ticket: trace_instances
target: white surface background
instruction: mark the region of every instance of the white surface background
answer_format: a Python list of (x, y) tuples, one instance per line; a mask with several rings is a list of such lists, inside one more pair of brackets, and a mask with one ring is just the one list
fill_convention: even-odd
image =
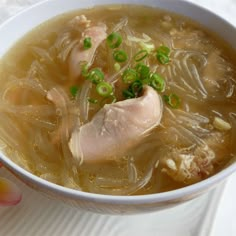
[[(101, 216), (89, 213), (79, 212), (54, 201), (45, 198), (37, 194), (25, 186), (21, 186), (24, 191), (24, 198), (22, 204), (14, 208), (0, 208), (0, 236), (31, 236), (74, 235), (123, 235), (138, 235), (184, 236), (236, 236), (236, 173), (227, 181), (226, 185), (221, 185), (213, 192), (198, 199), (177, 208), (160, 213), (155, 213), (143, 216), (142, 215), (125, 217), (114, 216)], [(217, 13), (225, 18), (236, 26), (236, 0), (189, 0), (205, 7)], [(23, 8), (41, 0), (0, 0), (0, 22), (6, 19), (10, 16)], [(8, 175), (4, 170), (0, 170), (0, 175)]]

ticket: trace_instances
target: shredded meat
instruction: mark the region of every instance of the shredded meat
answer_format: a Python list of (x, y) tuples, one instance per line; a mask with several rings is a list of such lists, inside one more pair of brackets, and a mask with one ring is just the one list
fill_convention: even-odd
[(171, 151), (162, 161), (163, 167), (162, 171), (169, 175), (173, 180), (187, 184), (190, 184), (198, 182), (204, 179), (214, 173), (215, 169), (214, 164), (222, 160), (220, 159), (223, 158), (224, 148), (222, 148), (222, 143), (229, 137), (225, 137), (223, 133), (216, 132), (211, 135), (205, 139), (205, 144), (195, 146), (195, 144), (191, 150), (187, 149)]
[(215, 153), (207, 146), (198, 147), (194, 150), (192, 154), (186, 153), (184, 151), (180, 151), (176, 150), (170, 153), (163, 161), (164, 167), (162, 171), (168, 174), (173, 180), (184, 183), (189, 184), (197, 182), (205, 178), (213, 173), (214, 168), (211, 161), (215, 158)]
[(91, 22), (91, 21), (87, 19), (85, 15), (80, 15), (75, 17), (69, 22), (69, 25), (74, 28), (79, 27), (77, 26), (81, 27), (85, 27), (86, 28), (90, 26)]

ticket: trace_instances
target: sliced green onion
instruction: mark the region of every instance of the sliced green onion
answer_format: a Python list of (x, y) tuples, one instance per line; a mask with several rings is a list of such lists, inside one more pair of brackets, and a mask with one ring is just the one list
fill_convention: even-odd
[(71, 86), (70, 88), (70, 92), (73, 97), (76, 97), (78, 91), (78, 87), (76, 86)]
[(128, 88), (128, 89), (122, 91), (124, 92), (122, 92), (125, 99), (128, 99), (138, 97), (140, 93), (141, 93), (143, 89), (143, 85), (142, 81), (138, 80), (136, 80), (131, 84), (130, 84)]
[(137, 62), (141, 61), (148, 56), (148, 51), (146, 50), (142, 50), (140, 51), (134, 56), (134, 60)]
[(98, 68), (95, 68), (91, 70), (88, 75), (87, 78), (88, 79), (94, 84), (97, 84), (103, 81), (104, 79), (104, 75), (102, 71)]
[(168, 57), (170, 53), (170, 48), (166, 46), (160, 46), (157, 50), (158, 53), (167, 55)]
[(138, 64), (137, 64), (135, 68), (138, 74), (139, 78), (143, 80), (144, 79), (148, 78), (150, 74), (150, 68), (144, 64), (140, 63)]
[(144, 85), (147, 84), (145, 85), (150, 85), (150, 81), (151, 81), (150, 77), (147, 78), (142, 80), (142, 84)]
[(165, 86), (165, 82), (163, 78), (159, 75), (155, 73), (153, 74), (152, 75), (150, 79), (150, 85), (156, 90), (161, 92), (163, 91)]
[(115, 71), (118, 72), (121, 68), (121, 67), (119, 63), (115, 63), (114, 66)]
[(126, 52), (122, 50), (117, 50), (113, 52), (113, 57), (115, 61), (120, 62), (125, 62), (128, 58), (128, 56)]
[(113, 48), (117, 48), (121, 45), (122, 41), (122, 38), (120, 34), (116, 32), (114, 32), (110, 34), (107, 38), (107, 43), (110, 48), (115, 49)]
[(168, 96), (169, 95), (164, 95), (163, 98), (166, 103), (171, 107), (175, 109), (179, 107), (180, 103), (180, 98), (175, 94), (171, 94)]
[(88, 63), (82, 63), (81, 66), (81, 72), (82, 76), (87, 77), (88, 75), (88, 67), (89, 69)]
[(123, 90), (122, 95), (123, 93), (124, 98), (127, 99), (135, 98), (135, 94), (131, 91), (127, 89), (128, 90)]
[(142, 92), (143, 88), (143, 83), (139, 80), (137, 80), (133, 82), (129, 87), (131, 92), (136, 96), (134, 97), (138, 97), (138, 95)]
[(86, 49), (86, 50), (92, 47), (92, 42), (90, 37), (88, 37), (84, 39), (83, 43), (84, 45), (84, 49)]
[(134, 82), (138, 77), (136, 70), (129, 68), (125, 70), (122, 76), (122, 78), (123, 82), (128, 84)]
[(106, 97), (110, 96), (113, 92), (113, 90), (112, 85), (106, 82), (99, 82), (101, 83), (97, 84), (96, 89), (97, 93), (102, 96), (105, 97)]
[(87, 101), (93, 104), (97, 104), (98, 102), (98, 100), (96, 99), (90, 98), (86, 99), (89, 100)]
[(168, 64), (170, 61), (169, 56), (164, 54), (159, 53), (158, 52), (156, 56), (158, 60), (161, 64)]
[(170, 55), (170, 48), (169, 48), (166, 46), (160, 46), (157, 50), (157, 52), (156, 57), (158, 61), (162, 64), (166, 64), (170, 62), (169, 53)]

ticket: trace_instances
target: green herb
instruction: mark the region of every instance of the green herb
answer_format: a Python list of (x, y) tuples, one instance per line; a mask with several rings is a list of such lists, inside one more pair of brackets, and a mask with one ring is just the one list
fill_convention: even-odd
[(82, 76), (87, 77), (88, 75), (88, 67), (89, 69), (88, 63), (82, 63), (81, 66), (81, 72)]
[(150, 68), (146, 65), (142, 63), (138, 63), (135, 68), (137, 72), (140, 79), (143, 80), (148, 78), (150, 74)]
[(104, 97), (108, 97), (108, 96), (112, 95), (113, 91), (112, 85), (106, 82), (99, 82), (101, 83), (97, 84), (96, 89), (97, 93), (100, 95)]
[(165, 82), (163, 78), (158, 74), (154, 73), (150, 78), (150, 85), (156, 90), (160, 92), (162, 92), (163, 91), (165, 86)]
[(157, 50), (157, 52), (156, 57), (158, 61), (162, 64), (166, 64), (170, 62), (169, 53), (170, 55), (170, 49), (168, 47), (164, 46), (160, 46)]
[(113, 48), (117, 48), (121, 45), (122, 41), (122, 38), (120, 34), (116, 32), (114, 32), (110, 34), (107, 38), (107, 43), (110, 48), (115, 49)]
[(143, 85), (142, 81), (138, 80), (134, 81), (129, 87), (130, 91), (132, 91), (132, 93), (136, 96), (134, 97), (138, 97), (140, 93), (141, 93), (143, 89)]
[(164, 65), (164, 64), (168, 64), (170, 61), (169, 56), (168, 56), (164, 54), (157, 54), (156, 56), (159, 62)]
[(113, 53), (113, 57), (115, 61), (120, 62), (125, 62), (128, 58), (127, 53), (125, 51), (121, 50), (115, 50)]
[(70, 92), (73, 97), (76, 97), (78, 91), (78, 87), (76, 86), (71, 86), (70, 88)]
[(142, 50), (140, 51), (134, 56), (134, 60), (137, 62), (141, 61), (148, 56), (148, 51), (146, 50)]
[(85, 51), (86, 50), (92, 47), (92, 42), (90, 37), (86, 37), (88, 38), (85, 38), (83, 42), (84, 46)]
[(104, 74), (99, 68), (95, 68), (91, 70), (88, 74), (87, 79), (88, 79), (94, 84), (98, 84), (104, 80)]
[(128, 89), (124, 90), (122, 91), (124, 92), (122, 92), (125, 99), (127, 99), (134, 98), (139, 96), (143, 89), (143, 85), (142, 81), (138, 80), (135, 80), (134, 82), (129, 85)]
[(123, 82), (128, 84), (134, 82), (138, 77), (136, 70), (129, 68), (125, 70), (122, 76), (122, 78)]
[(170, 53), (170, 48), (169, 48), (166, 46), (160, 46), (157, 50), (158, 53), (167, 55), (168, 57)]
[(127, 90), (123, 90), (122, 95), (123, 93), (124, 98), (127, 99), (135, 98), (135, 94), (133, 92), (128, 89)]
[(164, 100), (170, 107), (175, 109), (179, 107), (180, 105), (180, 98), (175, 94), (172, 94), (168, 95), (163, 95), (163, 98)]

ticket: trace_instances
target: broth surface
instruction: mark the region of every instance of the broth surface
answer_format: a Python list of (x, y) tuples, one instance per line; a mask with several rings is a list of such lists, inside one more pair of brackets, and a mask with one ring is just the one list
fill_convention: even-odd
[[(106, 6), (72, 12), (57, 17), (41, 25), (21, 39), (16, 44), (0, 61), (0, 126), (1, 150), (16, 163), (39, 177), (60, 185), (89, 192), (116, 195), (149, 194), (167, 191), (183, 187), (200, 181), (218, 172), (235, 160), (236, 122), (236, 94), (235, 90), (236, 80), (236, 52), (224, 41), (203, 27), (187, 18), (168, 12), (141, 6), (121, 5), (123, 6)], [(125, 100), (121, 92), (129, 86), (121, 81), (122, 75), (127, 68), (134, 68), (137, 63), (133, 59), (137, 53), (145, 48), (149, 54), (141, 62), (149, 67), (151, 72), (159, 74), (165, 81), (165, 88), (159, 93), (162, 98), (164, 106), (161, 124), (143, 137), (142, 141), (120, 156), (111, 154), (107, 161), (91, 163), (84, 162), (80, 165), (76, 164), (68, 147), (71, 131), (70, 126), (75, 124), (79, 119), (81, 125), (88, 123), (105, 104), (114, 102), (114, 99), (105, 99), (98, 95), (95, 87), (81, 75), (75, 80), (71, 80), (68, 63), (71, 52), (78, 43), (83, 34), (84, 26), (78, 26), (74, 18), (81, 15), (85, 16), (91, 25), (106, 24), (108, 35), (118, 31), (123, 40), (120, 48), (128, 54), (128, 61), (118, 64), (114, 61), (112, 53), (105, 40), (98, 46), (90, 69), (99, 68), (104, 72), (106, 81), (112, 84), (116, 101)], [(57, 107), (47, 97), (48, 91), (57, 88), (65, 102), (65, 106)], [(169, 62), (162, 65), (156, 58), (157, 49), (164, 45), (170, 49)], [(162, 96), (176, 94), (180, 100), (180, 104), (175, 110), (165, 102)], [(71, 87), (79, 88), (75, 98), (71, 92)]]

